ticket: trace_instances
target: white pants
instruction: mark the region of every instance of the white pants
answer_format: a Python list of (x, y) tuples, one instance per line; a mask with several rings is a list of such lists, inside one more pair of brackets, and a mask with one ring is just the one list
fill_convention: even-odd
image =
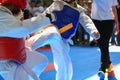
[(38, 48), (46, 45), (49, 44), (52, 50), (53, 54), (53, 60), (57, 74), (56, 72), (56, 80), (72, 80), (73, 71), (72, 68), (72, 63), (70, 58), (69, 53), (70, 48), (67, 42), (63, 42), (63, 41), (60, 34), (59, 33), (59, 32), (55, 26), (51, 26), (53, 27), (49, 27), (45, 29), (40, 33), (32, 37), (28, 40), (27, 39), (28, 46), (32, 46), (30, 47), (35, 50), (36, 49)]
[[(28, 69), (28, 68), (34, 72), (37, 77), (39, 77), (39, 76), (44, 69), (47, 65), (48, 61), (46, 57), (47, 56), (43, 56), (45, 55), (39, 53), (35, 51), (29, 50), (31, 49), (26, 49), (27, 54), (27, 58), (25, 63), (23, 64), (19, 64), (12, 61), (1, 61), (0, 64), (0, 74), (4, 79), (5, 80), (34, 80), (30, 75), (29, 73), (28, 75), (28, 73), (23, 66), (25, 65), (26, 68)], [(35, 79), (38, 80), (40, 79)]]

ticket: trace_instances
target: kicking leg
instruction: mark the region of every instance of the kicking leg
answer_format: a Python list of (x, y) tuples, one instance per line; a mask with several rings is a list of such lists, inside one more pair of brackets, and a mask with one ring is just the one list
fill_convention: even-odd
[(69, 54), (69, 45), (66, 43), (64, 43), (61, 37), (61, 35), (60, 35), (58, 30), (54, 27), (50, 27), (46, 29), (43, 31), (43, 32), (32, 37), (28, 40), (30, 43), (33, 42), (35, 42), (31, 45), (33, 49), (36, 49), (45, 45), (50, 44), (53, 54), (53, 60), (57, 74), (56, 75), (56, 80), (71, 80), (72, 78), (73, 71), (72, 70), (72, 64)]

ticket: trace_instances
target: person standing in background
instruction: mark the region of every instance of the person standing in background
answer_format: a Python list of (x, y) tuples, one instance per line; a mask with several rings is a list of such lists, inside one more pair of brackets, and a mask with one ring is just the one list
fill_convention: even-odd
[[(118, 17), (119, 27), (119, 31), (120, 29), (120, 0), (116, 0), (118, 1), (117, 10)], [(116, 41), (117, 39), (117, 45), (120, 46), (120, 31), (117, 36), (116, 34), (117, 38)]]
[(99, 68), (100, 72), (100, 73), (97, 74), (99, 75), (101, 80), (104, 80), (104, 76), (105, 75), (101, 76), (100, 77), (101, 73), (108, 73), (108, 79), (113, 78), (110, 80), (118, 80), (115, 78), (114, 71), (111, 69), (112, 63), (110, 59), (109, 50), (109, 41), (112, 34), (113, 28), (114, 30), (114, 24), (115, 26), (115, 35), (117, 35), (119, 31), (118, 19), (116, 7), (118, 5), (117, 0), (92, 0), (92, 4), (91, 17), (95, 25), (100, 33), (101, 36), (100, 39), (96, 40), (98, 41), (98, 45), (100, 49), (101, 53), (101, 59), (100, 70)]
[[(110, 45), (113, 45), (120, 46), (120, 31), (116, 36), (114, 33), (114, 29), (113, 31), (110, 43), (112, 44)], [(116, 7), (118, 16), (119, 28), (120, 30), (120, 1), (118, 0), (116, 1), (118, 1), (118, 5)]]

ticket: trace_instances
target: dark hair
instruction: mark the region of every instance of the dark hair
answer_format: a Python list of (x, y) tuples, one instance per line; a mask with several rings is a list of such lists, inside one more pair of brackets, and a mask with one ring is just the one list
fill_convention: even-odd
[(2, 6), (4, 6), (8, 8), (12, 13), (14, 15), (18, 15), (19, 11), (20, 13), (20, 7), (19, 9), (16, 5), (8, 3), (3, 3)]
[(36, 3), (41, 2), (41, 0), (31, 0), (31, 2), (35, 2)]
[(68, 1), (64, 1), (67, 2), (69, 4), (75, 1), (76, 0), (72, 0)]
[(120, 0), (117, 0), (119, 5), (120, 5)]

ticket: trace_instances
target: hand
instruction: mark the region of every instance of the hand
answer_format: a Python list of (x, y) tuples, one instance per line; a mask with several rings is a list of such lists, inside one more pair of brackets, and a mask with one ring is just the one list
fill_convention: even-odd
[(47, 16), (50, 20), (51, 22), (52, 20), (51, 14), (47, 13), (46, 14), (46, 18)]
[(119, 25), (116, 25), (115, 29), (114, 34), (117, 36), (119, 32)]
[(95, 38), (98, 39), (100, 38), (100, 33), (98, 31), (94, 31), (93, 33)]
[(30, 35), (29, 35), (25, 37), (25, 41), (26, 40), (30, 38)]
[(56, 19), (55, 14), (53, 13), (46, 13), (46, 18), (47, 16), (50, 20), (50, 22), (57, 20)]

